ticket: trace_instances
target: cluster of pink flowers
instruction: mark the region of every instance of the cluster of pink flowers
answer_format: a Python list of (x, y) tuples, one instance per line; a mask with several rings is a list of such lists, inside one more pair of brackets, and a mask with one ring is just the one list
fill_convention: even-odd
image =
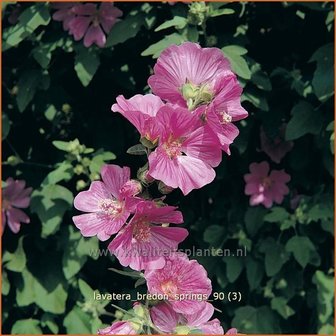
[[(218, 319), (211, 319), (215, 309), (208, 301), (212, 291), (212, 285), (205, 269), (195, 260), (190, 260), (185, 254), (177, 252), (178, 246), (188, 235), (188, 230), (175, 226), (183, 223), (182, 213), (175, 207), (164, 204), (164, 197), (157, 199), (150, 199), (147, 193), (142, 193), (142, 187), (157, 180), (166, 192), (179, 187), (184, 195), (213, 181), (215, 177), (215, 167), (221, 163), (222, 151), (230, 155), (230, 146), (239, 133), (234, 123), (248, 116), (240, 103), (241, 88), (227, 60), (218, 48), (201, 48), (198, 44), (187, 42), (179, 46), (174, 45), (163, 51), (154, 68), (154, 74), (149, 78), (148, 83), (154, 93), (144, 95), (138, 94), (129, 99), (119, 96), (111, 111), (118, 112), (134, 125), (140, 134), (140, 141), (146, 148), (148, 155), (148, 166), (143, 168), (141, 182), (131, 178), (130, 168), (113, 165), (104, 165), (101, 171), (102, 181), (93, 181), (88, 191), (81, 192), (76, 196), (74, 204), (77, 209), (86, 213), (73, 217), (73, 221), (84, 237), (96, 236), (103, 241), (110, 239), (112, 235), (116, 235), (107, 247), (118, 259), (121, 265), (140, 271), (146, 282), (149, 294), (163, 299), (149, 309), (138, 303), (133, 309), (133, 316), (128, 320), (116, 322), (104, 329), (99, 330), (99, 334), (139, 334), (145, 322), (158, 333), (188, 333), (196, 330), (208, 334), (225, 334)], [(227, 334), (237, 334), (237, 329), (230, 329)], [(68, 25), (71, 29), (71, 21)]]
[[(107, 248), (115, 255), (123, 266), (127, 266), (138, 271), (143, 271), (149, 293), (165, 298), (160, 304), (150, 308), (148, 313), (153, 324), (164, 333), (176, 332), (183, 327), (189, 330), (198, 329), (208, 334), (223, 334), (223, 330), (217, 319), (211, 320), (214, 310), (213, 306), (207, 302), (212, 290), (211, 282), (205, 269), (195, 260), (189, 260), (185, 254), (177, 252), (178, 244), (187, 237), (188, 231), (183, 228), (168, 226), (172, 224), (181, 224), (183, 220), (182, 214), (175, 207), (164, 204), (162, 199), (150, 200), (141, 197), (142, 188), (139, 181), (130, 178), (130, 168), (113, 165), (104, 165), (101, 171), (102, 181), (96, 181), (92, 182), (89, 190), (80, 192), (74, 200), (74, 204), (77, 209), (88, 213), (72, 217), (73, 221), (84, 237), (96, 236), (103, 241), (109, 239), (112, 235), (117, 234)], [(139, 324), (131, 321), (121, 321), (113, 323), (110, 327), (100, 330), (99, 334), (135, 334), (139, 332)], [(169, 319), (162, 318), (168, 312)]]
[(149, 164), (148, 174), (153, 178), (162, 182), (169, 187), (181, 189), (184, 195), (213, 181), (215, 177), (215, 172), (213, 168), (218, 166), (221, 161), (221, 150), (230, 155), (229, 146), (239, 134), (239, 130), (233, 123), (247, 117), (247, 111), (241, 106), (240, 99), (242, 91), (235, 74), (231, 70), (229, 62), (218, 48), (202, 48), (196, 43), (186, 42), (179, 46), (174, 45), (163, 51), (154, 67), (154, 74), (148, 79), (148, 83), (154, 94), (138, 95), (126, 100), (123, 96), (117, 97), (117, 103), (112, 106), (112, 111), (120, 113), (136, 127), (141, 136), (141, 142), (151, 150), (148, 158)]
[(30, 201), (30, 195), (32, 191), (32, 188), (25, 188), (26, 184), (25, 180), (14, 180), (13, 178), (9, 178), (5, 181), (6, 185), (2, 190), (2, 219), (3, 231), (7, 223), (13, 233), (18, 233), (20, 229), (22, 223), (29, 223), (31, 219), (19, 208), (28, 208)]
[(58, 10), (53, 15), (53, 19), (56, 21), (62, 21), (64, 30), (68, 31), (70, 35), (72, 35), (77, 42), (83, 38), (85, 47), (89, 47), (93, 44), (95, 44), (99, 47), (104, 47), (106, 40), (106, 34), (108, 34), (118, 19), (123, 14), (121, 10), (114, 6), (112, 2), (102, 2), (101, 4), (95, 3), (86, 3), (70, 2), (66, 3), (53, 3), (53, 7)]

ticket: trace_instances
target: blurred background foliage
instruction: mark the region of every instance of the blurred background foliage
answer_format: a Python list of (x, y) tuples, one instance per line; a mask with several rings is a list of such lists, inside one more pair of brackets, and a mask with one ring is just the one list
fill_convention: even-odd
[[(3, 4), (2, 115), (3, 181), (9, 176), (25, 180), (34, 190), (28, 213), (32, 220), (16, 235), (6, 228), (2, 238), (3, 258), (2, 290), (3, 333), (96, 333), (98, 328), (114, 319), (115, 311), (107, 302), (93, 301), (93, 291), (124, 293), (135, 293), (134, 280), (109, 271), (109, 267), (123, 269), (113, 257), (90, 256), (90, 251), (108, 246), (95, 238), (84, 239), (72, 223), (73, 197), (93, 180), (98, 179), (101, 165), (106, 161), (131, 166), (133, 174), (146, 162), (145, 157), (126, 154), (127, 149), (140, 141), (136, 130), (119, 115), (112, 114), (109, 109), (119, 93), (127, 97), (149, 91), (146, 81), (159, 54), (167, 46), (189, 40), (208, 46), (221, 48), (230, 61), (244, 89), (242, 101), (250, 116), (238, 125), (241, 132), (232, 147), (232, 155), (223, 159), (212, 184), (185, 197), (178, 190), (168, 196), (168, 203), (178, 205), (184, 214), (185, 225), (191, 232), (181, 248), (246, 248), (246, 257), (219, 257), (199, 258), (212, 279), (214, 291), (241, 291), (241, 302), (217, 301), (214, 305), (223, 312), (216, 314), (226, 331), (230, 325), (243, 333), (333, 333), (333, 203), (334, 154), (333, 93), (333, 41), (334, 19), (333, 3), (182, 3), (115, 3), (124, 13), (121, 21), (115, 25), (108, 36), (105, 48), (85, 47), (63, 31), (61, 23), (51, 20), (53, 11), (49, 3), (13, 3)], [(294, 147), (279, 164), (271, 163), (274, 169), (284, 169), (291, 175), (290, 194), (281, 205), (268, 209), (261, 206), (250, 207), (244, 192), (244, 177), (251, 162), (271, 161), (260, 149), (260, 126), (271, 139), (284, 121), (288, 124), (285, 139), (294, 141)], [(291, 208), (290, 199), (301, 194), (301, 201), (296, 209)], [(113, 302), (126, 309), (130, 309), (130, 302)], [(17, 23), (9, 23), (14, 11), (18, 14)]]

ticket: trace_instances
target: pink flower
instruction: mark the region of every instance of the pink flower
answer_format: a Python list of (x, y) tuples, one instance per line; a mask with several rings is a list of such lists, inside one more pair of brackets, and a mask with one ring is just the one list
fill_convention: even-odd
[(138, 94), (127, 100), (121, 95), (117, 97), (117, 103), (112, 106), (112, 112), (119, 112), (137, 128), (142, 137), (155, 144), (160, 134), (160, 128), (156, 121), (155, 117), (159, 110), (164, 104), (160, 98), (151, 94), (143, 95)]
[(75, 198), (74, 205), (78, 210), (90, 213), (72, 217), (73, 221), (84, 237), (89, 237), (97, 235), (98, 238), (103, 241), (108, 239), (111, 235), (117, 233), (125, 223), (129, 216), (134, 210), (136, 204), (140, 199), (123, 194), (122, 189), (130, 179), (130, 169), (127, 167), (122, 168), (116, 165), (104, 165), (101, 170), (102, 181), (93, 181), (88, 191), (80, 192)]
[(29, 223), (30, 221), (29, 217), (22, 211), (17, 208), (27, 208), (30, 203), (30, 195), (32, 191), (32, 188), (25, 188), (26, 182), (23, 180), (15, 180), (12, 178), (8, 178), (6, 181), (7, 186), (2, 189), (2, 217), (3, 229), (7, 222), (9, 227), (13, 233), (18, 233), (20, 229), (21, 223)]
[(106, 34), (108, 34), (113, 26), (118, 20), (122, 13), (118, 8), (114, 7), (113, 3), (104, 2), (100, 4), (98, 9), (96, 3), (90, 3), (78, 4), (74, 3), (64, 4), (57, 4), (53, 7), (59, 7), (58, 11), (53, 14), (53, 19), (57, 21), (63, 21), (63, 28), (70, 31), (76, 41), (81, 40), (84, 36), (84, 43), (85, 47), (89, 47), (94, 43), (100, 47), (104, 47), (106, 40)]
[(125, 196), (130, 197), (138, 195), (142, 190), (142, 186), (140, 182), (136, 180), (128, 180), (123, 186), (120, 191)]
[(153, 270), (145, 270), (144, 276), (147, 282), (147, 287), (150, 294), (166, 295), (169, 303), (175, 312), (189, 315), (201, 312), (207, 304), (206, 301), (211, 293), (212, 288), (210, 279), (207, 276), (206, 270), (195, 260), (189, 260), (185, 254), (181, 253), (173, 252), (170, 256), (166, 257), (166, 263), (164, 268)]
[(72, 19), (76, 17), (75, 11), (76, 5), (77, 7), (80, 3), (73, 2), (70, 2), (66, 3), (53, 3), (51, 4), (52, 8), (57, 9), (57, 11), (52, 15), (53, 20), (63, 22), (63, 29), (67, 31), (70, 29), (69, 25)]
[(161, 108), (156, 117), (157, 122), (161, 124), (161, 133), (158, 146), (155, 151), (150, 154), (149, 159), (149, 175), (156, 179), (161, 181), (171, 188), (180, 188), (184, 195), (188, 194), (191, 190), (200, 188), (214, 180), (215, 176), (215, 170), (211, 167), (215, 167), (221, 162), (221, 152), (216, 139), (207, 127), (201, 126), (197, 116), (191, 114), (184, 108), (176, 106), (167, 106)]
[(231, 328), (224, 334), (227, 335), (237, 335), (238, 334), (238, 330), (235, 328)]
[(105, 328), (101, 329), (98, 330), (98, 334), (103, 335), (132, 335), (137, 334), (137, 332), (133, 327), (130, 321), (117, 321), (112, 324), (112, 325)]
[(270, 169), (269, 164), (265, 161), (259, 163), (254, 163), (250, 164), (249, 168), (251, 173), (244, 175), (244, 179), (246, 183), (245, 190), (245, 195), (251, 195), (250, 200), (250, 205), (254, 206), (259, 204), (263, 204), (266, 208), (270, 208), (274, 202), (278, 204), (281, 204), (284, 198), (284, 195), (288, 194), (289, 190), (286, 184), (290, 181), (290, 175), (286, 174), (284, 170), (274, 170), (269, 173)]
[(282, 125), (279, 130), (279, 133), (274, 139), (270, 139), (266, 134), (263, 128), (261, 126), (260, 133), (260, 138), (261, 150), (265, 152), (274, 162), (279, 163), (286, 154), (292, 149), (294, 145), (292, 141), (285, 141), (284, 138), (286, 127), (285, 125)]
[(223, 150), (229, 154), (229, 146), (240, 131), (231, 123), (247, 117), (248, 113), (242, 107), (240, 103), (240, 98), (242, 90), (237, 80), (235, 75), (231, 70), (229, 61), (224, 56), (221, 50), (217, 48), (201, 48), (197, 43), (186, 42), (179, 46), (173, 45), (162, 52), (154, 68), (154, 74), (149, 78), (148, 83), (152, 90), (156, 94), (161, 98), (171, 103), (186, 107), (192, 112), (200, 106), (206, 107), (203, 111), (202, 120), (207, 123), (216, 135)]
[(199, 312), (189, 315), (180, 314), (175, 312), (169, 304), (163, 302), (151, 308), (150, 313), (151, 319), (154, 325), (164, 332), (172, 334), (176, 333), (181, 334), (181, 333), (186, 334), (192, 330), (199, 330), (203, 333), (208, 335), (211, 334), (223, 334), (224, 332), (222, 328), (218, 319), (216, 319), (209, 321), (214, 312), (214, 308), (210, 303), (206, 303), (203, 310)]
[(123, 266), (129, 266), (135, 270), (142, 270), (146, 268), (161, 268), (165, 265), (165, 260), (164, 256), (177, 249), (179, 243), (187, 237), (188, 233), (187, 229), (155, 225), (153, 224), (172, 223), (179, 224), (183, 222), (183, 218), (181, 212), (175, 210), (176, 208), (172, 206), (167, 206), (159, 207), (152, 201), (145, 201), (138, 204), (136, 210), (135, 214), (127, 226), (121, 231), (118, 234), (110, 244), (108, 248), (115, 254)]

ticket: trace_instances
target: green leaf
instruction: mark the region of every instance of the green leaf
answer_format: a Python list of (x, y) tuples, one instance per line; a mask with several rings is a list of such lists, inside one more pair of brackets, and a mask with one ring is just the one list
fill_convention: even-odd
[(141, 144), (136, 144), (138, 145), (131, 146), (131, 147), (127, 149), (127, 153), (131, 155), (145, 155), (147, 154), (147, 150), (146, 147)]
[(256, 63), (251, 67), (252, 77), (251, 75), (251, 80), (259, 89), (267, 91), (271, 91), (272, 87), (271, 81), (270, 80), (268, 76), (265, 72), (261, 70), (261, 68), (260, 64)]
[(272, 299), (271, 304), (272, 309), (278, 312), (284, 319), (289, 319), (287, 318), (295, 314), (295, 312), (291, 307), (287, 305), (287, 300), (283, 297), (276, 297)]
[(316, 285), (317, 289), (317, 306), (319, 326), (321, 328), (329, 321), (330, 324), (333, 323), (333, 318), (334, 296), (334, 280), (333, 276), (326, 274), (319, 270), (317, 270), (314, 275), (312, 282)]
[(42, 316), (41, 321), (41, 326), (44, 327), (48, 327), (50, 331), (54, 334), (58, 334), (59, 330), (58, 326), (54, 319), (52, 314), (46, 313), (45, 312)]
[(74, 173), (73, 166), (69, 163), (66, 161), (64, 161), (54, 170), (47, 175), (43, 181), (41, 185), (44, 186), (50, 184), (56, 184), (61, 181), (68, 181), (73, 177)]
[(184, 17), (179, 16), (175, 16), (173, 19), (169, 20), (166, 21), (159, 26), (153, 31), (157, 32), (171, 27), (175, 27), (177, 29), (183, 29), (187, 24), (187, 19)]
[(11, 334), (22, 334), (20, 335), (29, 334), (39, 334), (41, 335), (43, 333), (39, 325), (41, 321), (34, 319), (29, 318), (31, 319), (27, 319), (17, 320), (14, 324), (11, 330)]
[(315, 61), (317, 62), (317, 65), (312, 82), (314, 92), (320, 101), (323, 102), (333, 95), (334, 91), (334, 75), (333, 77), (334, 69), (334, 43), (329, 43), (319, 48), (311, 57), (310, 62)]
[(244, 258), (237, 258), (227, 257), (223, 259), (226, 264), (226, 272), (227, 278), (231, 284), (232, 283), (235, 282), (238, 278), (242, 271), (244, 266), (243, 259)]
[(98, 254), (97, 256), (92, 253), (97, 253), (99, 246), (97, 237), (85, 238), (81, 235), (79, 231), (76, 230), (71, 226), (68, 227), (69, 234), (66, 238), (64, 242), (64, 252), (62, 260), (62, 266), (64, 274), (66, 279), (70, 279), (79, 272), (87, 260), (88, 256), (94, 259), (98, 259)]
[(261, 92), (260, 92), (256, 90), (249, 89), (249, 91), (245, 91), (242, 96), (242, 102), (247, 100), (248, 101), (252, 103), (255, 107), (259, 108), (264, 111), (268, 111), (269, 110), (269, 106), (267, 101)]
[(225, 231), (224, 227), (219, 225), (209, 225), (211, 226), (207, 227), (204, 233), (203, 238), (204, 241), (214, 246), (220, 246), (223, 241), (224, 237)]
[(229, 60), (233, 71), (239, 76), (243, 78), (248, 80), (251, 79), (251, 72), (247, 63), (243, 57), (240, 56), (246, 54), (246, 49), (242, 47), (235, 45), (228, 45), (230, 46), (223, 47), (222, 50), (224, 54)]
[(300, 101), (299, 103), (294, 106), (291, 112), (292, 113), (292, 117), (286, 127), (286, 132), (285, 136), (286, 140), (294, 140), (299, 138), (306, 134), (318, 134), (321, 129), (323, 120), (321, 114), (313, 109), (312, 105), (304, 101)]
[[(46, 312), (49, 312), (55, 314), (60, 314), (64, 313), (65, 309), (65, 304), (67, 296), (67, 291), (65, 290), (63, 281), (60, 281), (54, 272), (54, 270), (48, 267), (46, 271), (49, 274), (46, 274), (46, 278), (42, 286), (40, 281), (43, 279), (36, 279), (33, 274), (26, 269), (24, 269), (22, 273), (23, 281), (23, 285), (17, 287), (16, 292), (16, 298), (17, 304), (21, 307), (27, 306), (34, 303)], [(50, 279), (53, 279), (54, 284), (50, 282)]]
[(48, 7), (48, 3), (38, 3), (40, 4), (35, 4), (28, 7), (22, 13), (19, 18), (19, 22), (15, 25), (5, 30), (3, 34), (3, 39), (2, 52), (12, 47), (18, 45), (22, 41), (29, 36), (41, 25), (46, 26), (50, 21), (50, 16)]
[(63, 322), (63, 324), (66, 328), (67, 334), (91, 334), (91, 326), (92, 320), (91, 316), (83, 312), (78, 306), (74, 306), (74, 307), (66, 316)]
[(82, 295), (83, 295), (85, 300), (90, 300), (92, 299), (94, 295), (94, 291), (86, 282), (81, 279), (79, 279), (78, 283), (80, 291), (81, 291)]
[(140, 54), (143, 56), (147, 56), (152, 55), (153, 58), (158, 58), (162, 51), (168, 47), (174, 44), (178, 45), (184, 42), (185, 42), (185, 38), (183, 36), (176, 33), (174, 33), (164, 37), (163, 39), (153, 44), (146, 49)]
[(300, 265), (301, 265), (304, 269), (316, 253), (316, 251), (315, 247), (311, 241), (308, 237), (303, 237), (295, 236), (291, 238), (287, 242), (286, 246), (286, 250), (293, 253), (295, 258)]
[(20, 112), (24, 111), (33, 98), (36, 92), (37, 88), (41, 86), (43, 75), (39, 70), (26, 70), (20, 77), (17, 85), (18, 87), (18, 92), (16, 98), (17, 105)]
[(145, 21), (143, 13), (130, 13), (128, 16), (115, 24), (108, 35), (105, 47), (110, 47), (126, 41), (131, 38), (135, 37), (138, 33), (143, 25), (144, 25)]
[(57, 232), (62, 221), (65, 211), (72, 207), (73, 197), (72, 193), (66, 188), (62, 186), (55, 184), (47, 184), (49, 185), (44, 185), (41, 189), (35, 190), (32, 194), (30, 207), (31, 211), (37, 214), (42, 224), (42, 238), (46, 238), (48, 236)]
[(7, 272), (4, 270), (2, 270), (2, 293), (5, 297), (6, 296), (9, 294), (10, 288), (10, 283), (8, 279)]
[(265, 254), (265, 268), (267, 276), (271, 277), (278, 273), (282, 267), (287, 261), (289, 259), (289, 255), (286, 251), (284, 246), (277, 242), (272, 238), (268, 238), (262, 242), (260, 246), (260, 251)]
[(267, 215), (265, 215), (264, 219), (265, 221), (273, 223), (277, 223), (285, 221), (290, 215), (286, 210), (285, 208), (279, 207), (273, 207)]
[(235, 315), (232, 321), (232, 325), (240, 331), (240, 332), (248, 334), (275, 334), (280, 333), (279, 321), (270, 308), (266, 306), (256, 307), (248, 306), (240, 307), (235, 311)]
[(2, 116), (2, 140), (6, 139), (10, 131), (11, 123), (6, 113), (3, 113)]
[(100, 173), (102, 167), (107, 161), (114, 160), (116, 157), (114, 153), (106, 151), (99, 154), (95, 155), (91, 161), (89, 168), (91, 173)]
[(74, 67), (78, 77), (84, 87), (88, 86), (97, 70), (99, 66), (100, 62), (99, 58), (95, 50), (91, 48), (86, 48), (82, 46), (76, 49), (75, 63)]
[(14, 272), (21, 272), (25, 269), (26, 263), (26, 256), (23, 247), (23, 241), (24, 237), (23, 236), (19, 239), (18, 244), (18, 246), (15, 252), (13, 253), (6, 252), (6, 257), (4, 257), (4, 259), (9, 261), (5, 264), (6, 269), (7, 269)]
[(232, 9), (228, 8), (221, 8), (223, 9), (211, 10), (210, 11), (209, 16), (211, 17), (215, 17), (219, 16), (226, 15), (234, 14), (236, 12)]
[(264, 222), (264, 217), (267, 212), (263, 207), (249, 207), (246, 212), (244, 220), (247, 231), (253, 238), (262, 226), (263, 226)]
[(261, 262), (257, 261), (251, 257), (248, 257), (248, 258), (245, 263), (246, 267), (247, 281), (248, 279), (249, 286), (251, 291), (257, 289), (260, 284), (265, 272), (263, 266)]

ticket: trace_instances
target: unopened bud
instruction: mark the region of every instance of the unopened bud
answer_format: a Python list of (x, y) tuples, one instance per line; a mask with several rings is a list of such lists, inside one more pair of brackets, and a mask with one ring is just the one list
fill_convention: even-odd
[(124, 196), (131, 197), (141, 193), (142, 189), (142, 186), (140, 182), (136, 180), (129, 180), (131, 181), (127, 181), (120, 190), (120, 191)]
[(171, 187), (166, 185), (161, 181), (159, 181), (158, 186), (158, 190), (163, 194), (168, 194), (172, 192), (175, 189)]
[(137, 171), (137, 176), (138, 180), (145, 185), (147, 185), (153, 182), (154, 182), (155, 179), (149, 175), (148, 170), (148, 166), (147, 164), (143, 167), (139, 168), (138, 173)]
[(68, 104), (63, 104), (62, 106), (62, 110), (65, 114), (69, 114), (67, 113), (71, 112), (71, 106)]
[(85, 181), (83, 180), (78, 180), (76, 184), (76, 190), (78, 191), (83, 190), (86, 186), (87, 185)]
[(155, 141), (153, 142), (145, 137), (142, 137), (140, 140), (141, 144), (146, 147), (146, 148), (151, 149), (155, 148), (157, 144), (157, 141)]
[(7, 163), (12, 166), (16, 166), (18, 164), (22, 162), (23, 161), (19, 158), (15, 156), (9, 156), (7, 160)]
[(84, 171), (84, 167), (81, 165), (77, 164), (74, 169), (74, 173), (78, 175), (81, 175)]

